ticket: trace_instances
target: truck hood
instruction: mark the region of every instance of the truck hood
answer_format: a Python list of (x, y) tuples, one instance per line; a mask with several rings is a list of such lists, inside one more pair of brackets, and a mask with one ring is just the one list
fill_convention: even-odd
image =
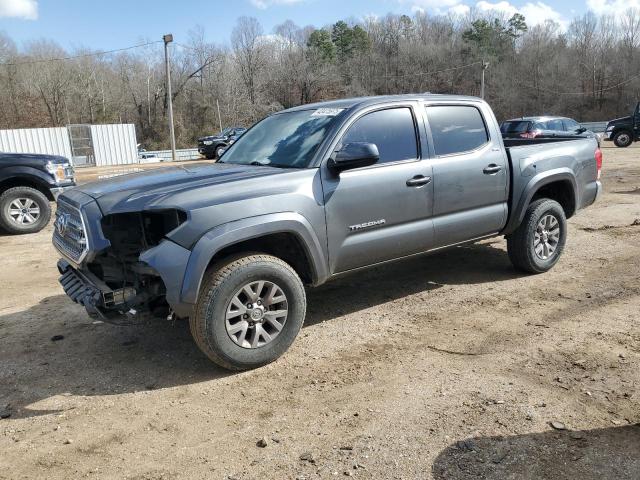
[(62, 156), (44, 154), (22, 153), (0, 153), (0, 162), (13, 163), (21, 163), (27, 165), (44, 165), (49, 162), (56, 164), (70, 163), (68, 159)]
[(207, 136), (199, 138), (198, 141), (203, 141), (207, 140), (214, 141), (224, 141), (225, 139), (225, 137), (223, 136), (217, 135), (213, 135), (211, 136)]
[(197, 209), (198, 200), (204, 191), (210, 193), (214, 189), (219, 193), (225, 187), (240, 181), (249, 181), (296, 171), (291, 169), (245, 165), (219, 164), (208, 164), (163, 168), (120, 176), (79, 186), (77, 190), (95, 199), (104, 214), (128, 211), (139, 211), (147, 208), (177, 206)]
[(626, 125), (630, 125), (632, 122), (632, 117), (630, 116), (625, 116), (627, 117), (622, 117), (615, 119), (611, 120), (607, 123), (607, 127), (609, 126)]

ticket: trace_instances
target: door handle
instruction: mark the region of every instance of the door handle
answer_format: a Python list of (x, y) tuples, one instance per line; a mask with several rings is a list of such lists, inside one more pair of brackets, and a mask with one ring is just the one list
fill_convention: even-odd
[(431, 177), (427, 176), (420, 175), (416, 175), (406, 181), (406, 185), (409, 187), (413, 187), (422, 186), (427, 184), (431, 182)]
[(497, 173), (501, 171), (502, 167), (498, 165), (494, 164), (489, 165), (483, 169), (483, 173), (488, 175), (492, 175)]

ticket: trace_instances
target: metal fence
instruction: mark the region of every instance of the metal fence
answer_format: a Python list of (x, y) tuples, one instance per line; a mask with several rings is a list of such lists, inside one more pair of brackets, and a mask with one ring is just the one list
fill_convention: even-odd
[(608, 122), (606, 121), (602, 121), (604, 122), (582, 122), (581, 125), (585, 128), (594, 132), (595, 133), (604, 133)]
[(67, 158), (72, 158), (72, 152), (68, 133), (66, 127), (60, 127), (56, 128), (43, 128), (0, 130), (0, 152), (21, 153), (38, 153), (63, 156)]
[(131, 164), (138, 162), (137, 144), (135, 128), (134, 124), (110, 124), (106, 125), (91, 125), (90, 127), (96, 166), (101, 166)]
[[(163, 150), (159, 151), (146, 151), (141, 155), (148, 158), (140, 158), (139, 163), (151, 163), (161, 161), (172, 161), (172, 155), (171, 150)], [(182, 161), (193, 160), (202, 158), (199, 153), (197, 148), (190, 149), (181, 149), (176, 151), (177, 155), (177, 161)]]
[(90, 125), (82, 124), (65, 127), (26, 129), (16, 129), (0, 130), (0, 151), (11, 153), (28, 153), (60, 155), (72, 160), (75, 166), (106, 166), (138, 163), (137, 146), (135, 128), (134, 124)]

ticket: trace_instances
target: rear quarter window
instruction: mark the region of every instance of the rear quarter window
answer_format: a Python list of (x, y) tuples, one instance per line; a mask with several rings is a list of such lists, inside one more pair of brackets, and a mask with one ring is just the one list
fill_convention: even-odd
[(474, 150), (486, 144), (489, 138), (485, 123), (479, 110), (472, 106), (458, 106), (444, 105), (442, 106), (430, 106), (426, 107), (428, 121), (432, 133), (435, 152), (438, 156), (462, 153)]
[(523, 133), (527, 133), (531, 126), (531, 122), (527, 121), (507, 121), (502, 123), (500, 129), (501, 129), (501, 133), (506, 134)]

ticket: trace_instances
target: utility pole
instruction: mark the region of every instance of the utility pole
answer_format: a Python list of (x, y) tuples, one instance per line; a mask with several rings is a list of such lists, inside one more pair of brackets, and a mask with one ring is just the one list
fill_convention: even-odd
[(219, 119), (220, 132), (222, 132), (223, 129), (222, 128), (221, 118), (220, 111), (219, 103), (218, 99), (216, 99), (217, 111)]
[(482, 63), (481, 84), (481, 90), (480, 95), (483, 100), (485, 97), (485, 71), (488, 67), (489, 66), (489, 62), (485, 62), (483, 59)]
[(175, 137), (174, 124), (173, 118), (172, 97), (170, 69), (168, 50), (168, 44), (172, 42), (173, 38), (172, 34), (167, 34), (163, 36), (165, 57), (166, 77), (166, 86), (168, 105), (169, 128), (170, 132), (170, 137), (172, 156), (172, 161), (176, 161), (177, 159)]

